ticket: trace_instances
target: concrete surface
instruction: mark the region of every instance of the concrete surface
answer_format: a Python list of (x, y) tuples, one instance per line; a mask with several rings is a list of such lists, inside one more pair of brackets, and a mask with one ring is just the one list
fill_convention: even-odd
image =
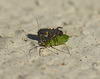
[[(100, 0), (0, 0), (0, 79), (100, 79)], [(37, 39), (31, 39), (26, 35), (37, 35), (38, 27), (37, 22), (35, 17), (38, 17), (37, 18), (39, 22), (39, 28), (55, 28), (62, 25), (64, 33), (65, 32), (67, 32), (73, 35), (72, 38), (70, 38), (68, 42), (66, 42), (67, 45), (71, 54), (71, 57), (68, 53), (64, 45), (61, 45), (55, 47), (60, 50), (62, 51), (58, 51), (58, 55), (56, 54), (56, 50), (48, 47), (45, 50), (41, 56), (39, 56), (39, 50), (41, 47), (36, 48), (37, 45), (38, 47), (38, 43)], [(73, 36), (76, 35), (78, 36)], [(61, 52), (64, 51), (66, 52)]]

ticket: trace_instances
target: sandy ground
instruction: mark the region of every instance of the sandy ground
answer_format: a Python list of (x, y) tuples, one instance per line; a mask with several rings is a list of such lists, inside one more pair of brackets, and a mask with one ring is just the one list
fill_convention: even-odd
[[(0, 0), (0, 79), (100, 79), (100, 0)], [(36, 48), (37, 45), (38, 47), (38, 40), (34, 37), (37, 35), (38, 27), (37, 22), (35, 17), (37, 17), (39, 21), (39, 28), (50, 28), (54, 27), (55, 28), (59, 26), (62, 26), (64, 32), (68, 31), (67, 32), (73, 35), (78, 35), (76, 36), (72, 36), (66, 44), (68, 45), (69, 50), (71, 54), (71, 57), (68, 53), (64, 45), (61, 45), (55, 47), (58, 49), (62, 51), (58, 51), (58, 55), (56, 54), (56, 50), (52, 48), (47, 47), (41, 56), (39, 56), (39, 50), (41, 47)], [(32, 49), (31, 51), (29, 50)]]

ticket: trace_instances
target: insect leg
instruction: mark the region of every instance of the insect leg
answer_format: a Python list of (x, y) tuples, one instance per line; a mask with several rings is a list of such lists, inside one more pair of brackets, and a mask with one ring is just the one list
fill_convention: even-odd
[[(45, 49), (47, 47), (44, 48), (40, 48), (39, 51), (39, 55), (41, 56), (41, 55)], [(44, 50), (40, 51), (42, 49)]]
[[(58, 52), (59, 50), (55, 47), (55, 44), (53, 42), (51, 38), (51, 42), (52, 42), (53, 46), (51, 46), (53, 48), (56, 49), (56, 52), (58, 56)], [(54, 47), (53, 47), (54, 46)], [(58, 51), (57, 50), (58, 50)]]
[[(50, 46), (53, 47), (51, 48), (58, 50), (56, 51), (60, 51), (65, 53), (67, 52), (63, 51), (60, 50), (55, 47)], [(58, 53), (57, 54), (58, 56)]]
[(57, 27), (57, 29), (53, 29), (56, 39), (56, 40), (58, 44), (57, 34), (58, 36), (58, 28), (60, 27)]
[[(29, 50), (29, 55), (31, 55), (31, 52), (34, 48), (33, 48)], [(41, 46), (35, 46), (35, 48), (40, 47)], [(33, 52), (35, 52), (34, 50)]]
[(46, 43), (46, 39), (45, 39), (44, 35), (41, 34), (40, 37), (40, 41), (42, 44), (45, 40)]
[(56, 49), (56, 52), (58, 56), (58, 52), (59, 50), (54, 46), (55, 47), (51, 46), (52, 48)]
[(70, 53), (68, 47), (66, 44), (64, 44), (66, 47), (70, 56), (72, 55)]
[(41, 37), (40, 35), (41, 44), (43, 41)]
[(44, 36), (43, 34), (42, 36), (44, 40), (45, 42), (46, 40)]

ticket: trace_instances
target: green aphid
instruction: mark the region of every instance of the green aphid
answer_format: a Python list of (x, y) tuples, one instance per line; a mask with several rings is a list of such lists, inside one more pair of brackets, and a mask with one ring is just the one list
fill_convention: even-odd
[[(68, 51), (69, 52), (68, 48), (65, 43), (69, 40), (70, 37), (73, 37), (65, 34), (64, 34), (60, 36), (60, 35), (58, 35), (51, 38), (50, 40), (47, 40), (43, 42), (40, 45), (44, 46), (45, 48), (43, 48), (44, 49), (48, 47), (58, 46), (58, 45), (65, 45)], [(40, 53), (40, 56), (43, 51)], [(56, 39), (56, 38), (58, 38)], [(55, 49), (56, 49), (56, 48)], [(57, 49), (58, 50), (58, 49)], [(70, 54), (70, 53), (69, 54)]]

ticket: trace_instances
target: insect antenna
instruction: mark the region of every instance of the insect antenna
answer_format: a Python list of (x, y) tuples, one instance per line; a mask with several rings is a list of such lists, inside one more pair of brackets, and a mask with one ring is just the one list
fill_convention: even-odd
[(66, 36), (67, 34), (72, 36), (69, 37), (76, 36), (77, 38), (78, 35), (73, 34), (65, 32)]
[(35, 17), (37, 23), (38, 29), (39, 31), (39, 22), (36, 16)]

